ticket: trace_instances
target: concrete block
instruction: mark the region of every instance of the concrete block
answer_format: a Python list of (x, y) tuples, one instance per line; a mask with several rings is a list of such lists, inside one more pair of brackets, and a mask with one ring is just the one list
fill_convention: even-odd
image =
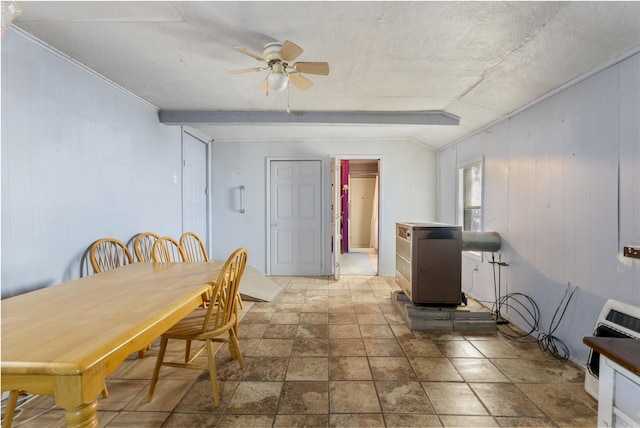
[(434, 320), (418, 319), (410, 318), (408, 321), (408, 327), (413, 330), (436, 331), (454, 331), (454, 326), (452, 320)]
[(469, 311), (465, 312), (455, 312), (451, 313), (451, 318), (455, 320), (463, 320), (474, 319), (481, 320), (492, 319), (491, 314), (489, 311), (472, 312)]
[(447, 320), (451, 319), (451, 311), (429, 310), (425, 310), (421, 308), (415, 306), (411, 304), (406, 304), (405, 309), (407, 313), (410, 318), (429, 320)]
[(454, 331), (461, 331), (486, 332), (498, 330), (495, 321), (491, 320), (476, 320), (455, 320), (452, 322)]

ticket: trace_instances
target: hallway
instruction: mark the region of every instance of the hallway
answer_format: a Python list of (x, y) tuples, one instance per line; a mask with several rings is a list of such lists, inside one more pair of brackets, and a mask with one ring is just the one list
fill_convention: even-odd
[(377, 275), (378, 263), (378, 255), (376, 249), (366, 248), (355, 248), (351, 247), (349, 253), (341, 253), (340, 258), (341, 274), (346, 275), (375, 276)]

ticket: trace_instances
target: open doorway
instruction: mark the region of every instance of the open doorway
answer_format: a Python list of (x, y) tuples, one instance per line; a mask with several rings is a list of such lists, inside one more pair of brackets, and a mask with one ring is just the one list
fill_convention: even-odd
[(342, 159), (340, 167), (340, 198), (341, 204), (340, 209), (341, 217), (340, 268), (343, 275), (365, 275), (374, 276), (378, 274), (378, 229), (379, 185), (380, 163), (379, 159)]

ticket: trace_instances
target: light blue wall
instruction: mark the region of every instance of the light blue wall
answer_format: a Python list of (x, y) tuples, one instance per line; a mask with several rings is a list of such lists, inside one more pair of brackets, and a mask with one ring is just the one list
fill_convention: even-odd
[[(318, 141), (268, 142), (225, 142), (216, 140), (212, 145), (212, 163), (213, 257), (220, 259), (237, 245), (246, 245), (250, 253), (250, 263), (262, 272), (266, 272), (267, 220), (267, 167), (266, 158), (307, 159), (320, 159), (324, 162), (323, 177), (325, 188), (323, 202), (326, 246), (324, 273), (331, 274), (330, 243), (330, 156), (340, 155), (345, 159), (352, 157), (360, 158), (368, 156), (381, 159), (380, 185), (379, 242), (379, 275), (395, 277), (395, 223), (401, 221), (435, 221), (437, 213), (436, 206), (436, 171), (437, 153), (431, 149), (411, 141)], [(239, 194), (238, 187), (245, 185), (245, 214), (239, 214)]]
[[(439, 216), (441, 221), (451, 222), (456, 220), (456, 166), (479, 156), (485, 156), (484, 230), (499, 232), (503, 240), (502, 259), (510, 265), (502, 270), (502, 293), (524, 293), (536, 302), (541, 312), (540, 332), (548, 333), (553, 314), (570, 285), (578, 289), (555, 335), (569, 347), (574, 361), (585, 362), (588, 351), (581, 338), (592, 334), (595, 322), (604, 303), (609, 298), (640, 305), (640, 260), (622, 257), (623, 245), (640, 245), (640, 53), (635, 55), (570, 87), (483, 132), (439, 152)], [(481, 261), (465, 256), (463, 260), (463, 289), (473, 288), (468, 294), (489, 302), (495, 301), (492, 266), (485, 259)], [(522, 327), (527, 326), (511, 311), (502, 314)], [(473, 273), (474, 264), (479, 264), (479, 273)]]
[(79, 277), (86, 266), (80, 265), (83, 254), (92, 241), (104, 237), (113, 237), (127, 242), (134, 234), (147, 230), (174, 236), (181, 234), (181, 195), (180, 190), (181, 148), (179, 127), (167, 127), (159, 124), (156, 109), (113, 85), (70, 60), (55, 53), (21, 33), (11, 31), (2, 40), (2, 236), (2, 296), (5, 297)]

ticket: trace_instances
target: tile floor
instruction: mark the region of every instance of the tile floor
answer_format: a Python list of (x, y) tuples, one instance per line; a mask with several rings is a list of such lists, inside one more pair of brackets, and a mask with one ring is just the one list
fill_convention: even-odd
[[(246, 365), (242, 371), (224, 346), (216, 355), (222, 402), (219, 408), (213, 407), (208, 373), (163, 367), (153, 401), (147, 404), (146, 395), (158, 347), (157, 340), (143, 360), (132, 354), (108, 379), (109, 398), (99, 400), (99, 418), (101, 427), (358, 427), (596, 427), (597, 403), (583, 389), (584, 370), (569, 362), (557, 360), (541, 352), (534, 342), (523, 343), (507, 340), (501, 334), (410, 331), (397, 313), (390, 299), (390, 291), (396, 287), (392, 278), (347, 276), (337, 282), (326, 278), (278, 277), (272, 279), (286, 288), (272, 303), (245, 302), (240, 325), (241, 346)], [(14, 427), (64, 427), (63, 414), (50, 397), (38, 397), (26, 406), (14, 422)], [(173, 346), (170, 350), (177, 359), (182, 348)], [(40, 413), (34, 420), (19, 424)]]

